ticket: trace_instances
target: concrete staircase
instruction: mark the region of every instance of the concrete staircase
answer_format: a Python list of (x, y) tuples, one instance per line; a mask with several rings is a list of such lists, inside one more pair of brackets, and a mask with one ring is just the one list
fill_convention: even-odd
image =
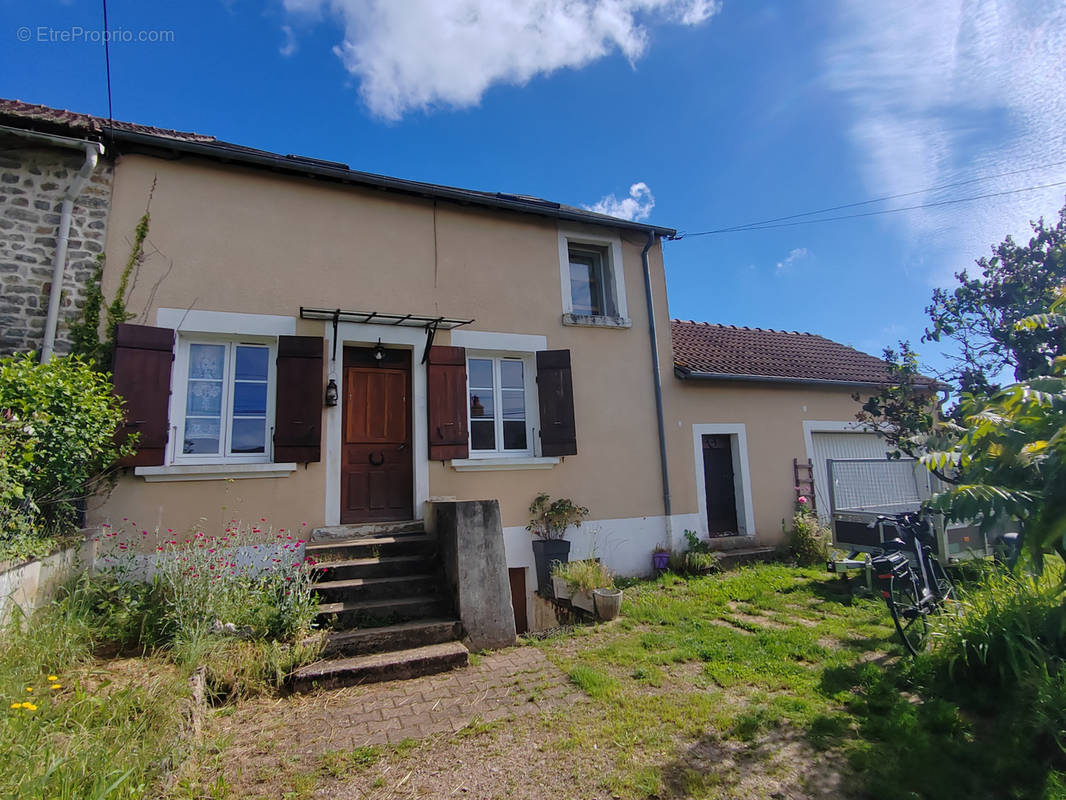
[(320, 528), (314, 531), (306, 552), (316, 563), (320, 626), (332, 628), (322, 651), (323, 660), (298, 669), (293, 676), (293, 688), (297, 691), (345, 686), (431, 674), (467, 665), (469, 652), (461, 642), (462, 628), (450, 601), (442, 591), (442, 581), (436, 557), (436, 539), (418, 522)]

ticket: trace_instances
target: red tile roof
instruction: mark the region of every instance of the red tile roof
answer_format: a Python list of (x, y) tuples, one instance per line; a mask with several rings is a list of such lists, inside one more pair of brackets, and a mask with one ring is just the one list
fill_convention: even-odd
[[(675, 369), (682, 378), (695, 374), (718, 377), (735, 376), (739, 380), (759, 378), (806, 382), (883, 383), (890, 381), (890, 374), (883, 360), (814, 334), (766, 329), (730, 326), (673, 319), (671, 323)], [(918, 382), (934, 386), (936, 381), (923, 377)]]
[[(0, 99), (0, 124), (13, 121), (20, 126), (52, 133), (62, 133), (97, 136), (107, 130), (112, 123), (106, 118), (7, 99)], [(179, 131), (114, 120), (113, 127), (117, 130), (192, 142), (216, 142), (215, 137), (189, 132)]]

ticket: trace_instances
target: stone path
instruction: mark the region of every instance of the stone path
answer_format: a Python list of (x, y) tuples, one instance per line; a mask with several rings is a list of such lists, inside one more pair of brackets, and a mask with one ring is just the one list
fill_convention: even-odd
[(456, 732), (474, 722), (492, 722), (518, 715), (546, 710), (586, 700), (585, 695), (535, 647), (522, 647), (483, 656), (478, 665), (430, 676), (322, 692), (275, 701), (248, 702), (223, 723), (247, 724), (254, 717), (264, 738), (251, 747), (263, 754), (281, 755), (280, 750), (302, 758), (332, 750), (397, 742)]

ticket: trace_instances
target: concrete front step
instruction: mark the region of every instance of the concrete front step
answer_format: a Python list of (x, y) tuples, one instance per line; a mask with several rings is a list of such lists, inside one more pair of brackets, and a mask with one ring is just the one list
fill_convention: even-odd
[(438, 589), (438, 577), (433, 574), (409, 575), (348, 579), (340, 580), (334, 579), (318, 581), (313, 588), (323, 603), (369, 601), (382, 600), (434, 594)]
[(771, 561), (778, 557), (778, 550), (772, 547), (756, 546), (757, 547), (737, 548), (726, 550), (718, 551), (717, 556), (721, 567), (726, 569), (754, 563)]
[(457, 640), (462, 636), (461, 624), (458, 619), (425, 619), (385, 626), (334, 632), (328, 636), (321, 653), (322, 657), (346, 657), (408, 649)]
[(456, 640), (409, 649), (318, 662), (296, 670), (291, 678), (294, 691), (305, 692), (314, 689), (329, 689), (381, 681), (411, 678), (440, 672), (464, 666), (468, 663), (469, 653), (466, 647)]
[(329, 566), (328, 562), (407, 555), (426, 555), (435, 551), (437, 543), (436, 537), (423, 533), (410, 533), (406, 534), (393, 534), (310, 544), (306, 547), (306, 554), (318, 562), (326, 562), (324, 566)]
[(416, 574), (431, 574), (436, 568), (435, 560), (426, 555), (405, 555), (350, 559), (324, 562), (315, 566), (314, 571), (318, 580), (349, 580), (359, 578), (378, 578)]
[(311, 544), (316, 543), (393, 534), (419, 532), (424, 532), (424, 523), (420, 521), (400, 521), (398, 522), (384, 522), (331, 526), (316, 528), (312, 531), (310, 539)]
[(325, 624), (332, 622), (332, 627), (339, 630), (352, 628), (363, 625), (368, 621), (397, 622), (439, 617), (450, 612), (443, 597), (435, 594), (430, 594), (369, 601), (348, 601), (319, 604), (318, 615), (320, 623)]

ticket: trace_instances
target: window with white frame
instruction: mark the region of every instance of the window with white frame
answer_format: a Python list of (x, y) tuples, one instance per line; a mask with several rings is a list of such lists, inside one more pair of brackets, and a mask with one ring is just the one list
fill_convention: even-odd
[(490, 456), (494, 454), (530, 454), (532, 450), (532, 420), (531, 416), (532, 366), (530, 357), (478, 354), (467, 359), (470, 447), (471, 455)]
[(173, 459), (175, 463), (209, 462), (213, 461), (250, 462), (270, 460), (270, 434), (273, 423), (275, 344), (271, 341), (248, 341), (214, 337), (182, 336), (179, 342), (172, 422), (176, 436)]
[(632, 326), (628, 316), (622, 264), (622, 242), (618, 236), (606, 236), (592, 232), (560, 230), (559, 235), (559, 247), (563, 297), (563, 325), (627, 328)]

